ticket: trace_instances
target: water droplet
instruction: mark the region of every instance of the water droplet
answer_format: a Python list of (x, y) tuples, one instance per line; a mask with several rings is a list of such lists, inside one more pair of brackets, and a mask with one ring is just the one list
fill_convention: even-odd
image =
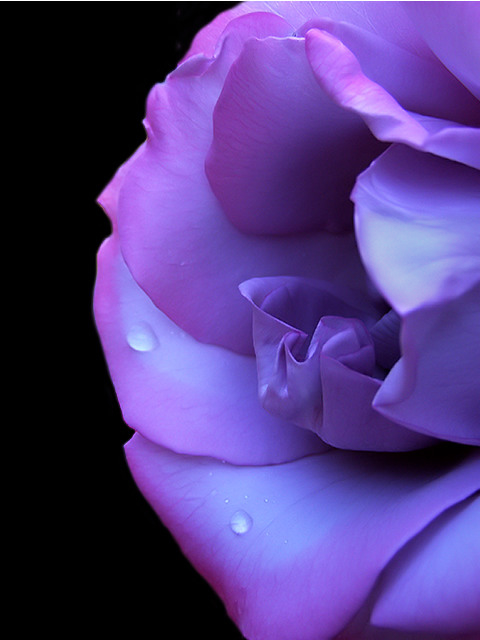
[(152, 328), (146, 323), (140, 323), (132, 326), (128, 332), (126, 338), (127, 342), (131, 348), (137, 351), (144, 352), (152, 351), (154, 349), (158, 346), (158, 340)]
[(267, 503), (269, 502), (268, 498), (264, 498), (264, 502)]
[(223, 501), (227, 504), (229, 503), (229, 499), (227, 498)]
[(243, 510), (239, 510), (233, 514), (230, 520), (230, 527), (234, 533), (238, 535), (242, 535), (248, 532), (252, 526), (253, 522), (252, 518), (247, 512)]
[(244, 499), (248, 499), (248, 495), (246, 493), (244, 496)]
[(286, 539), (284, 539), (284, 544), (287, 544), (288, 542), (288, 540)]

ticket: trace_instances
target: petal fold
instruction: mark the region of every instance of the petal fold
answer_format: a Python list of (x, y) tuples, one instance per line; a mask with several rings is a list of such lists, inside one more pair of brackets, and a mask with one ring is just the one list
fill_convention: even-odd
[[(307, 54), (318, 82), (335, 103), (363, 118), (375, 136), (380, 140), (387, 142), (401, 142), (419, 150), (426, 151), (480, 169), (480, 127), (469, 127), (453, 122), (406, 111), (386, 89), (366, 76), (354, 54), (345, 45), (342, 41), (330, 33), (316, 29), (310, 29), (306, 35), (306, 44)], [(434, 115), (436, 111), (434, 107), (425, 112)], [(443, 105), (445, 101), (437, 98), (436, 102)], [(475, 106), (480, 115), (479, 104)], [(451, 116), (454, 110), (448, 112)]]
[(374, 342), (367, 328), (378, 327), (378, 310), (358, 294), (327, 283), (284, 277), (251, 280), (242, 284), (240, 290), (253, 305), (253, 333), (257, 364), (259, 397), (265, 409), (272, 414), (318, 434), (323, 441), (337, 448), (381, 451), (411, 450), (431, 445), (435, 440), (399, 426), (373, 409), (372, 402), (381, 386), (381, 380), (374, 377), (376, 356)]
[(253, 358), (232, 353), (222, 348), (198, 343), (158, 310), (134, 281), (119, 252), (118, 239), (114, 236), (104, 243), (98, 256), (98, 272), (94, 303), (96, 320), (107, 361), (124, 418), (128, 425), (155, 442), (183, 453), (212, 456), (241, 464), (274, 464), (324, 450), (325, 446), (315, 435), (272, 416), (263, 410), (257, 398), (255, 363)]
[(179, 543), (184, 553), (222, 598), (230, 615), (246, 637), (264, 640), (327, 640), (339, 633), (364, 603), (381, 572), (403, 547), (448, 508), (467, 498), (479, 488), (480, 458), (468, 454), (463, 448), (432, 449), (430, 454), (366, 454), (332, 451), (287, 464), (259, 467), (239, 467), (206, 458), (179, 456), (135, 435), (125, 448), (130, 470), (141, 491)]
[(206, 172), (211, 186), (229, 220), (243, 233), (283, 235), (321, 230), (337, 233), (351, 230), (353, 223), (352, 207), (348, 197), (357, 176), (383, 149), (356, 115), (351, 114), (334, 104), (316, 82), (309, 67), (302, 38), (268, 38), (264, 40), (250, 40), (230, 70), (213, 113), (213, 139), (206, 161)]
[(432, 2), (402, 2), (403, 8), (420, 34), (432, 50), (445, 65), (453, 73), (480, 99), (480, 6), (478, 2), (446, 2), (434, 1)]
[(353, 195), (356, 206), (356, 225), (359, 248), (371, 277), (390, 304), (402, 316), (401, 345), (402, 357), (387, 376), (373, 403), (383, 415), (407, 427), (432, 436), (469, 444), (480, 444), (480, 219), (480, 173), (470, 168), (400, 146), (393, 146), (358, 179)]
[(379, 626), (414, 632), (450, 634), (480, 634), (480, 590), (478, 584), (480, 569), (480, 493), (476, 496), (450, 508), (403, 548), (390, 564), (381, 579), (380, 592), (373, 609), (371, 621)]
[[(135, 280), (157, 306), (179, 326), (200, 341), (219, 345), (244, 354), (253, 353), (249, 307), (238, 293), (238, 285), (248, 278), (283, 273), (299, 276), (312, 276), (361, 288), (366, 281), (353, 234), (334, 236), (324, 233), (278, 238), (246, 236), (230, 224), (211, 189), (204, 172), (204, 161), (212, 139), (211, 115), (229, 69), (243, 45), (238, 33), (244, 28), (243, 37), (248, 40), (250, 28), (241, 21), (249, 15), (238, 18), (238, 31), (234, 37), (227, 35), (214, 59), (189, 58), (161, 84), (153, 88), (148, 99), (146, 124), (148, 139), (141, 154), (129, 165), (118, 195), (117, 220), (122, 254)], [(284, 28), (273, 15), (256, 27), (271, 31), (273, 18), (278, 29)]]
[(381, 293), (398, 312), (404, 314), (422, 305), (433, 304), (457, 297), (480, 281), (480, 172), (464, 166), (427, 154), (423, 154), (401, 145), (393, 145), (358, 178), (352, 197), (355, 207), (357, 240), (364, 264)]
[(394, 366), (384, 381), (373, 402), (374, 407), (385, 416), (407, 427), (432, 436), (466, 444), (480, 446), (480, 284), (456, 298), (433, 306), (422, 307), (404, 316), (401, 335), (402, 357)]
[(317, 2), (286, 2), (282, 1), (266, 2), (253, 2), (242, 3), (244, 10), (257, 11), (270, 11), (282, 17), (291, 24), (295, 31), (299, 31), (306, 22), (315, 19), (321, 18), (353, 25), (379, 37), (387, 42), (425, 59), (433, 59), (434, 57), (430, 49), (419, 35), (416, 29), (404, 10), (401, 2), (392, 1), (387, 3), (366, 1), (342, 2), (321, 1)]

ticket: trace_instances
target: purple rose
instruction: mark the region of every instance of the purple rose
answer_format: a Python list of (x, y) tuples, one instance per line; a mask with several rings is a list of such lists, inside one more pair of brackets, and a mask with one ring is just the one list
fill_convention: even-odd
[(228, 613), (248, 640), (480, 638), (480, 158), (480, 2), (245, 3), (223, 13), (199, 33), (181, 64), (149, 94), (145, 124), (148, 139), (120, 169), (99, 198), (114, 229), (99, 251), (95, 304), (96, 321), (124, 419), (136, 432), (126, 446), (127, 461), (138, 486), (193, 564), (224, 600)]

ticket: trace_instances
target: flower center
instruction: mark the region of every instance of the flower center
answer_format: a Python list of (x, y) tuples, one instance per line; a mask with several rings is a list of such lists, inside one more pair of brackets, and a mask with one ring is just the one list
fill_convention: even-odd
[(259, 397), (264, 408), (272, 414), (316, 433), (329, 444), (345, 448), (400, 450), (425, 446), (425, 437), (410, 431), (382, 416), (371, 405), (385, 377), (401, 356), (399, 339), (400, 319), (393, 309), (384, 314), (365, 295), (325, 282), (292, 277), (255, 278), (242, 284), (240, 290), (253, 306), (253, 335), (257, 366)]

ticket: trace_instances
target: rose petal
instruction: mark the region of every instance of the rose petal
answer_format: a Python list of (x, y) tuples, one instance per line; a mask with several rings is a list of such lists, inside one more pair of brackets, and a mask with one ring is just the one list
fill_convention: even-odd
[(438, 451), (430, 456), (411, 454), (394, 455), (354, 454), (332, 450), (320, 456), (313, 456), (288, 464), (249, 468), (232, 466), (208, 459), (176, 455), (136, 435), (126, 446), (127, 458), (133, 475), (143, 494), (178, 541), (184, 553), (224, 600), (228, 611), (246, 637), (268, 640), (319, 640), (335, 637), (363, 604), (381, 571), (401, 548), (446, 509), (471, 495), (479, 487), (480, 459), (449, 450), (445, 460)]
[(383, 149), (371, 136), (361, 120), (335, 105), (315, 82), (306, 58), (303, 38), (269, 38), (261, 41), (250, 40), (230, 70), (214, 111), (214, 132), (212, 144), (206, 159), (206, 172), (211, 186), (229, 220), (244, 233), (282, 235), (323, 229), (333, 232), (350, 231), (353, 223), (352, 207), (348, 197), (357, 176)]
[(360, 176), (354, 191), (358, 242), (365, 263), (378, 287), (403, 318), (401, 339), (402, 357), (387, 376), (373, 405), (387, 417), (419, 432), (464, 443), (479, 444), (480, 392), (479, 382), (480, 342), (480, 217), (480, 174), (472, 169), (399, 146), (393, 147)]
[(255, 363), (252, 358), (231, 353), (221, 348), (198, 343), (174, 324), (158, 310), (133, 280), (120, 255), (115, 235), (104, 243), (98, 257), (98, 274), (95, 293), (95, 316), (110, 371), (125, 420), (131, 426), (155, 442), (184, 453), (209, 455), (241, 464), (273, 464), (317, 452), (326, 448), (315, 435), (273, 417), (262, 409), (257, 397)]
[(385, 416), (410, 428), (429, 435), (457, 442), (480, 446), (480, 286), (476, 286), (456, 299), (414, 310), (404, 317), (401, 341), (402, 345), (402, 357), (386, 378), (373, 403), (375, 408)]
[(376, 35), (391, 43), (426, 59), (434, 59), (432, 52), (419, 35), (412, 23), (404, 11), (401, 2), (363, 2), (359, 1), (351, 2), (249, 2), (243, 3), (246, 9), (253, 11), (271, 11), (282, 17), (290, 23), (295, 30), (300, 29), (305, 22), (320, 17), (351, 24)]
[(480, 173), (467, 167), (398, 145), (392, 147), (378, 159), (359, 177), (352, 195), (355, 205), (357, 241), (364, 262), (373, 280), (384, 296), (398, 312), (405, 314), (421, 305), (432, 304), (457, 297), (472, 287), (480, 278)]
[[(319, 84), (338, 105), (361, 116), (379, 141), (402, 142), (420, 150), (426, 151), (467, 164), (480, 169), (480, 129), (462, 126), (458, 124), (405, 111), (395, 99), (381, 86), (371, 80), (364, 74), (356, 57), (341, 41), (329, 33), (312, 28), (306, 35), (306, 46), (308, 58)], [(429, 93), (437, 103), (445, 105), (445, 100), (439, 100), (429, 83)], [(429, 113), (435, 114), (435, 109)], [(439, 88), (442, 93), (446, 90)]]
[[(253, 313), (253, 334), (257, 365), (259, 396), (266, 410), (295, 424), (317, 432), (322, 422), (322, 383), (320, 372), (319, 352), (331, 336), (331, 332), (319, 323), (324, 316), (338, 315), (350, 318), (360, 318), (372, 327), (379, 313), (374, 306), (355, 292), (336, 287), (324, 282), (288, 277), (255, 278), (240, 285), (241, 292), (252, 305)], [(352, 352), (348, 346), (347, 351), (344, 357)], [(324, 328), (325, 335), (319, 335)]]
[[(142, 153), (129, 166), (119, 195), (118, 226), (122, 253), (134, 278), (155, 304), (177, 324), (200, 341), (224, 346), (241, 353), (252, 353), (250, 312), (237, 287), (241, 282), (252, 277), (285, 273), (344, 282), (354, 287), (364, 287), (365, 275), (359, 259), (353, 235), (338, 237), (320, 233), (308, 237), (276, 238), (252, 238), (240, 233), (227, 220), (205, 177), (204, 160), (211, 142), (211, 114), (229, 68), (237, 53), (239, 40), (226, 37), (220, 52), (205, 66), (192, 57), (183, 64), (193, 64), (190, 73), (201, 71), (202, 75), (190, 75), (180, 66), (163, 85), (157, 85), (149, 96), (146, 121), (149, 137)], [(267, 16), (266, 28), (271, 30), (271, 16)]]
[[(317, 66), (322, 70), (319, 76), (325, 79), (320, 84), (327, 90), (338, 75), (346, 75), (345, 71), (351, 72), (351, 57), (355, 61), (353, 66), (360, 66), (363, 73), (372, 84), (378, 84), (406, 109), (426, 115), (471, 125), (480, 125), (480, 114), (478, 102), (464, 86), (436, 59), (425, 58), (395, 45), (376, 34), (348, 23), (316, 18), (303, 25), (299, 33), (306, 36), (309, 31), (313, 31), (307, 39), (307, 52), (314, 72)], [(355, 82), (349, 80), (345, 87), (340, 82), (332, 94), (353, 88), (363, 88), (355, 77)]]
[(117, 215), (119, 194), (123, 184), (124, 179), (127, 174), (130, 167), (143, 152), (146, 144), (142, 144), (137, 150), (126, 162), (121, 165), (107, 186), (103, 190), (97, 200), (109, 218), (112, 225), (113, 230), (117, 230)]
[(253, 305), (253, 331), (257, 365), (259, 398), (267, 411), (319, 435), (324, 442), (339, 448), (382, 451), (410, 450), (431, 445), (435, 441), (391, 422), (372, 408), (372, 402), (382, 382), (372, 377), (375, 363), (374, 343), (365, 325), (375, 328), (378, 311), (352, 292), (317, 281), (284, 277), (271, 278), (257, 278), (241, 284), (240, 290)]
[(445, 65), (449, 69), (480, 99), (480, 39), (479, 35), (480, 21), (480, 4), (476, 2), (436, 2), (402, 2), (404, 9), (420, 34), (438, 57)]
[(340, 360), (321, 354), (321, 369), (323, 400), (323, 419), (318, 434), (324, 442), (338, 448), (363, 451), (408, 451), (428, 447), (435, 443), (434, 439), (401, 426), (395, 420), (380, 414), (372, 408), (373, 400), (381, 388), (382, 381), (345, 366)]
[(385, 369), (391, 369), (401, 355), (399, 337), (400, 333), (401, 319), (394, 310), (390, 310), (372, 327), (370, 331), (375, 347), (375, 354), (378, 365)]
[(374, 625), (418, 632), (462, 634), (480, 632), (480, 591), (478, 582), (480, 573), (480, 498), (476, 496), (451, 508), (441, 515), (400, 551), (398, 555), (390, 564), (382, 577), (379, 596), (374, 606), (371, 619)]
[(265, 11), (265, 8), (256, 8), (249, 6), (256, 3), (241, 2), (232, 8), (222, 12), (196, 34), (192, 42), (188, 51), (182, 60), (182, 62), (193, 56), (200, 54), (210, 57), (214, 55), (219, 41), (226, 27), (238, 17), (252, 12)]

